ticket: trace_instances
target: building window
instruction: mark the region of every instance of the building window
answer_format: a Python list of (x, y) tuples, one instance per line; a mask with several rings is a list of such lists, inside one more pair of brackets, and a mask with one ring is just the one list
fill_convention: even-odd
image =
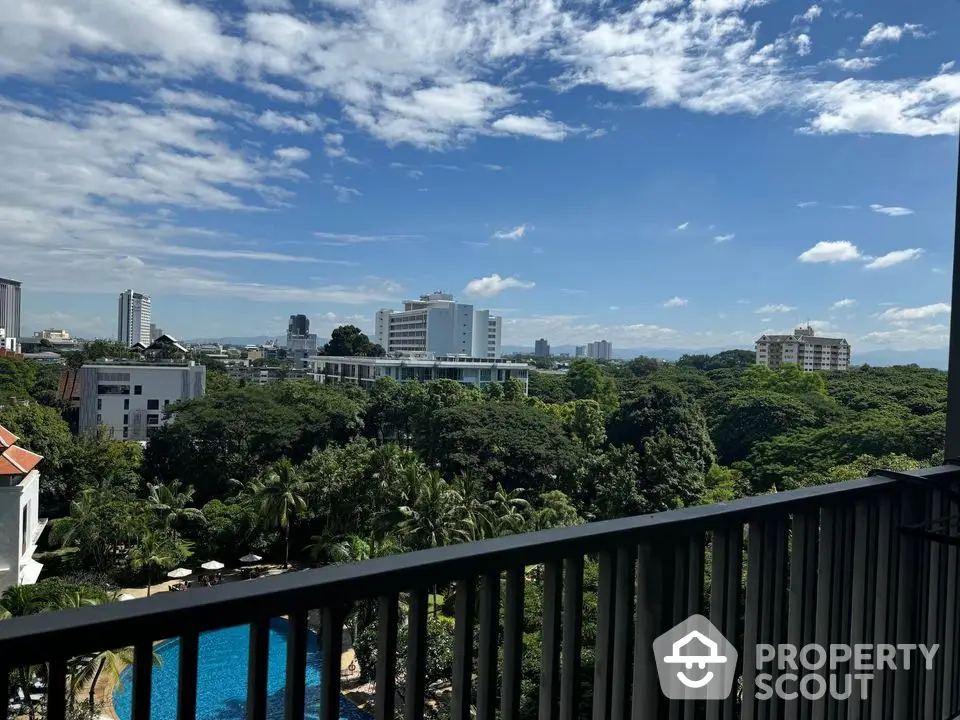
[(149, 399), (147, 403), (147, 410), (159, 410), (159, 400), (155, 399)]
[(124, 414), (123, 417), (123, 425), (127, 425), (129, 424), (128, 421), (129, 416), (128, 414)]
[(130, 395), (130, 385), (98, 385), (97, 392), (98, 395), (110, 395), (115, 394)]
[(99, 413), (97, 413), (97, 422), (99, 425), (102, 421), (102, 415)]
[(159, 414), (147, 414), (147, 425), (153, 425), (155, 426), (159, 424)]
[(22, 543), (21, 556), (27, 553), (28, 534), (29, 500), (28, 502), (24, 507), (22, 513)]
[(125, 399), (123, 409), (128, 411), (130, 402), (129, 399)]
[(140, 385), (135, 385), (134, 388), (134, 394), (137, 395), (141, 395), (142, 393), (142, 386)]
[(101, 410), (102, 408), (102, 400), (103, 399), (99, 398), (97, 400), (97, 410)]
[(122, 434), (122, 435), (124, 439), (128, 438), (128, 431), (129, 433), (128, 427), (123, 427)]
[(164, 408), (168, 407), (170, 403), (170, 401), (169, 399), (165, 399), (164, 402)]

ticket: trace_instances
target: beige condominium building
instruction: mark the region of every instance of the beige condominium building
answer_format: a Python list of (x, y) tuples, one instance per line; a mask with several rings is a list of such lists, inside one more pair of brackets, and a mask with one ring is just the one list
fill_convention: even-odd
[(756, 363), (775, 370), (787, 363), (797, 364), (803, 371), (833, 370), (840, 371), (849, 369), (851, 351), (849, 343), (844, 338), (831, 338), (816, 336), (812, 326), (794, 329), (793, 335), (763, 335), (756, 342)]

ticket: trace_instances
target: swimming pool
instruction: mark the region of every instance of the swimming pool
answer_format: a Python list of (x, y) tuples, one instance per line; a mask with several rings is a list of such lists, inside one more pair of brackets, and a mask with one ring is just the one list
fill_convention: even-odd
[[(249, 626), (244, 625), (203, 633), (199, 641), (197, 711), (197, 720), (244, 720), (245, 716), (248, 658)], [(163, 720), (176, 717), (176, 709), (180, 647), (178, 638), (159, 644), (155, 649), (162, 659), (162, 666), (152, 669), (151, 717)], [(286, 669), (287, 620), (273, 619), (270, 630), (267, 690), (268, 694), (268, 720), (283, 719)], [(316, 635), (310, 631), (308, 635), (306, 689), (306, 719), (318, 718), (321, 655)], [(115, 689), (113, 697), (114, 708), (120, 720), (130, 720), (132, 709), (132, 667), (127, 667), (121, 674), (123, 690)], [(372, 716), (360, 710), (348, 700), (341, 697), (340, 710), (341, 720), (372, 720)]]

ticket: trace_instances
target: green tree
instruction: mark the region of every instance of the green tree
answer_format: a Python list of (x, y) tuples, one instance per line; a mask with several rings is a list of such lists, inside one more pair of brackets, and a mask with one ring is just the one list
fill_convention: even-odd
[(745, 460), (756, 443), (768, 440), (791, 430), (814, 425), (818, 418), (809, 406), (795, 396), (763, 389), (735, 393), (725, 405), (722, 413), (711, 434), (716, 446), (720, 461), (727, 464), (737, 461)]
[(29, 400), (36, 375), (36, 365), (20, 357), (9, 355), (0, 355), (0, 404), (6, 404), (13, 400), (18, 401)]
[(145, 571), (147, 579), (147, 595), (150, 596), (154, 577), (154, 571), (162, 571), (170, 570), (189, 556), (189, 546), (182, 542), (171, 533), (162, 531), (147, 531), (139, 537), (134, 545), (130, 548), (129, 559), (131, 568), (136, 571)]
[(354, 356), (379, 357), (385, 354), (384, 349), (379, 345), (371, 342), (367, 336), (358, 328), (352, 325), (346, 325), (335, 328), (332, 332), (330, 341), (325, 344), (321, 352), (322, 355), (333, 356)]
[(566, 376), (567, 383), (576, 399), (585, 400), (595, 400), (605, 412), (612, 412), (617, 407), (617, 393), (613, 379), (604, 373), (599, 364), (592, 360), (582, 358), (576, 360), (571, 364)]
[(165, 527), (176, 532), (181, 531), (188, 522), (204, 523), (206, 519), (202, 511), (193, 506), (194, 491), (193, 487), (183, 487), (179, 480), (175, 480), (169, 484), (158, 484), (148, 483), (147, 507), (159, 518)]
[(257, 508), (261, 521), (266, 528), (280, 528), (284, 534), (285, 542), (284, 567), (289, 567), (289, 562), (292, 524), (307, 510), (306, 496), (309, 491), (309, 485), (303, 478), (296, 467), (286, 458), (282, 458), (262, 477), (251, 482), (249, 492)]

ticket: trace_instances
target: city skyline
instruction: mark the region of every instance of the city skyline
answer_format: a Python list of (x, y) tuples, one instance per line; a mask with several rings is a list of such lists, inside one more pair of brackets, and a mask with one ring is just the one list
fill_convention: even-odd
[(121, 3), (115, 14), (65, 0), (13, 0), (0, 25), (7, 42), (0, 49), (0, 248), (5, 274), (24, 282), (23, 322), (27, 329), (64, 326), (80, 336), (111, 336), (108, 297), (132, 283), (164, 306), (164, 325), (181, 337), (282, 334), (289, 312), (308, 314), (319, 337), (345, 322), (371, 332), (376, 310), (438, 285), (503, 317), (503, 345), (527, 345), (540, 336), (562, 346), (605, 336), (617, 347), (749, 347), (761, 333), (783, 333), (808, 320), (821, 332), (846, 336), (859, 350), (946, 348), (960, 77), (958, 52), (945, 29), (960, 20), (960, 4), (838, 1), (683, 0), (597, 7), (526, 0), (492, 5), (474, 0), (380, 0), (324, 16), (305, 0)]

